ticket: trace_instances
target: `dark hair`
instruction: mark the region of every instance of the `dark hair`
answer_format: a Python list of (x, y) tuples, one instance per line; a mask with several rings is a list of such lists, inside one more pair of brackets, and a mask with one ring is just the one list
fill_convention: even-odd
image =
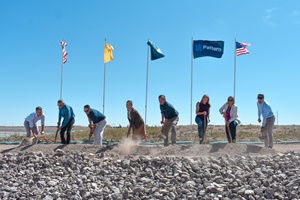
[(130, 100), (129, 100), (125, 103), (127, 104), (128, 103), (132, 106), (133, 106), (133, 102)]
[(59, 99), (57, 103), (63, 103), (65, 102), (61, 99)]
[(90, 104), (89, 106), (88, 104), (84, 106), (84, 110), (86, 108), (90, 109)]
[(233, 105), (235, 102), (234, 97), (233, 96), (229, 96), (227, 100), (227, 101), (231, 99), (233, 100)]
[(42, 110), (42, 107), (38, 106), (37, 108), (36, 106), (36, 112), (38, 110)]
[(258, 94), (257, 99), (264, 99), (264, 94)]
[(201, 104), (203, 100), (203, 98), (208, 98), (208, 100), (206, 104), (207, 105), (210, 107), (211, 107), (210, 100), (209, 96), (206, 94), (205, 93), (202, 97), (202, 98), (200, 102)]
[(159, 95), (158, 99), (163, 98), (165, 99), (165, 95), (161, 95), (163, 94)]

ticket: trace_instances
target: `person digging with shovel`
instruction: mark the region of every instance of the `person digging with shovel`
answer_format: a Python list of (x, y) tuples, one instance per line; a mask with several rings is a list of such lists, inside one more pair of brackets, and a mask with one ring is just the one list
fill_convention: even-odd
[(166, 99), (165, 95), (159, 95), (158, 100), (159, 98), (160, 109), (162, 118), (161, 122), (162, 126), (162, 130), (160, 135), (159, 136), (160, 139), (164, 139), (164, 146), (168, 146), (169, 145), (168, 134), (171, 129), (171, 137), (172, 145), (176, 144), (176, 131), (175, 127), (177, 124), (179, 120), (178, 114), (179, 115), (178, 111), (173, 107), (173, 105), (166, 101)]
[[(71, 131), (75, 122), (75, 115), (71, 106), (65, 104), (63, 100), (58, 100), (57, 104), (59, 108), (59, 113), (57, 125), (60, 132), (61, 143), (64, 144), (70, 144), (71, 136)], [(65, 132), (67, 131), (66, 136), (67, 136), (65, 139)], [(61, 120), (63, 117), (63, 121), (61, 125)]]
[(275, 117), (273, 112), (272, 111), (270, 104), (264, 100), (264, 94), (258, 94), (257, 98), (258, 100), (257, 104), (258, 110), (258, 121), (260, 124), (261, 120), (261, 115), (263, 118), (261, 130), (262, 134), (261, 140), (262, 138), (264, 141), (265, 147), (272, 148), (273, 148), (273, 133), (272, 133), (275, 121)]
[(228, 143), (236, 143), (236, 126), (241, 123), (240, 122), (237, 112), (238, 108), (237, 105), (234, 104), (234, 97), (230, 96), (229, 96), (227, 101), (219, 110), (219, 111), (223, 116), (225, 119), (225, 127)]
[[(37, 137), (39, 133), (38, 132), (37, 121), (41, 120), (41, 130), (40, 134), (43, 135), (44, 133), (44, 127), (45, 119), (45, 115), (43, 114), (42, 107), (38, 106), (37, 108), (36, 106), (36, 111), (32, 113), (25, 118), (24, 125), (25, 128), (27, 133), (26, 136), (28, 138), (30, 138), (32, 139), (32, 144), (37, 144), (38, 140)], [(31, 138), (31, 133), (33, 137)]]
[(196, 107), (196, 113), (195, 122), (196, 122), (198, 126), (199, 142), (201, 144), (206, 141), (204, 141), (204, 140), (207, 127), (209, 120), (210, 107), (211, 107), (209, 100), (209, 96), (204, 94), (200, 102), (197, 102)]
[(134, 108), (133, 107), (133, 102), (130, 100), (129, 99), (126, 103), (127, 112), (127, 116), (129, 123), (128, 131), (127, 134), (127, 138), (129, 135), (132, 128), (132, 139), (135, 140), (143, 140), (147, 138), (147, 135), (145, 127), (144, 121), (138, 111)]
[(94, 145), (102, 145), (103, 136), (105, 128), (107, 123), (106, 118), (106, 116), (99, 111), (90, 107), (90, 105), (85, 105), (84, 107), (84, 111), (86, 114), (88, 118), (90, 130), (89, 139), (93, 136), (94, 140)]

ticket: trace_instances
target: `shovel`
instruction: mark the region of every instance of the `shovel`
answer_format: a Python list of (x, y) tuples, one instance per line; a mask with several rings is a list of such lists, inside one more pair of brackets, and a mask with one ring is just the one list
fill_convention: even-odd
[(203, 142), (205, 145), (207, 143), (206, 138), (206, 115), (204, 115), (204, 120), (203, 121), (204, 125), (203, 123), (204, 127), (203, 125), (203, 131), (204, 135)]
[(59, 127), (57, 127), (57, 131), (56, 131), (54, 143), (56, 143), (57, 138), (59, 130)]
[(24, 139), (20, 142), (19, 146), (23, 146), (34, 145), (38, 143), (38, 137), (36, 136), (35, 136), (28, 138), (29, 137), (22, 138)]
[(260, 125), (260, 132), (259, 139), (263, 141), (268, 137), (264, 136), (262, 128), (261, 123), (259, 123)]
[(232, 143), (231, 130), (230, 132), (229, 123), (227, 126), (226, 124), (228, 132), (230, 140), (229, 143)]

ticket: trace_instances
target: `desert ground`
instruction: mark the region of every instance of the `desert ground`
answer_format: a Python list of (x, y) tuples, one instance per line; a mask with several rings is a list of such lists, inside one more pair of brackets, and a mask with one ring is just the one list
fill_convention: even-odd
[[(265, 148), (258, 139), (260, 133), (258, 126), (239, 127), (237, 144), (221, 142), (225, 140), (223, 126), (215, 126), (208, 129), (208, 139), (211, 144), (198, 144), (195, 126), (192, 134), (194, 143), (184, 143), (172, 145), (165, 147), (157, 141), (156, 136), (159, 132), (159, 127), (148, 129), (149, 139), (148, 144), (139, 143), (124, 137), (125, 128), (108, 128), (105, 137), (106, 141), (118, 141), (118, 143), (108, 143), (102, 146), (97, 146), (90, 144), (77, 144), (63, 145), (58, 143), (21, 146), (17, 145), (0, 145), (0, 199), (41, 199), (46, 200), (59, 199), (217, 199), (221, 200), (238, 199), (300, 199), (300, 150), (298, 126), (287, 126), (275, 127), (274, 134), (276, 139), (273, 149)], [(190, 138), (189, 127), (179, 125), (177, 139), (186, 141)], [(73, 140), (78, 141), (86, 138), (88, 128), (84, 127), (73, 133)], [(9, 141), (19, 141), (23, 136), (12, 136), (8, 138), (3, 138), (2, 142)], [(53, 137), (53, 133), (42, 137)]]

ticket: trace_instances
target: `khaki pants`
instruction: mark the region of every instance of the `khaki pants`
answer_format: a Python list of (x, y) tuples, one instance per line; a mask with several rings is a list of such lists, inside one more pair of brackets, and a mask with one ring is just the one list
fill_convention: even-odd
[(179, 120), (179, 119), (178, 115), (177, 117), (172, 118), (168, 120), (168, 123), (164, 126), (163, 127), (162, 133), (166, 136), (166, 139), (164, 141), (165, 145), (168, 144), (169, 140), (168, 139), (168, 134), (171, 128), (171, 139), (172, 143), (175, 143), (176, 141), (176, 132), (175, 127), (177, 124)]
[(266, 119), (266, 123), (263, 130), (263, 135), (265, 138), (264, 142), (265, 146), (265, 147), (269, 147), (273, 148), (273, 133), (272, 133), (274, 125), (275, 119), (275, 117), (273, 116), (271, 117), (270, 117)]
[[(25, 120), (24, 122), (24, 126), (26, 130), (27, 134), (26, 133), (26, 137), (29, 137), (27, 138), (31, 137), (31, 129), (28, 121)], [(33, 128), (34, 133), (37, 135), (38, 133), (38, 128), (36, 124), (35, 124)]]
[(95, 128), (94, 139), (94, 145), (102, 145), (103, 136), (105, 127), (106, 127), (107, 122), (105, 118), (104, 120), (100, 121), (97, 125), (96, 130)]

